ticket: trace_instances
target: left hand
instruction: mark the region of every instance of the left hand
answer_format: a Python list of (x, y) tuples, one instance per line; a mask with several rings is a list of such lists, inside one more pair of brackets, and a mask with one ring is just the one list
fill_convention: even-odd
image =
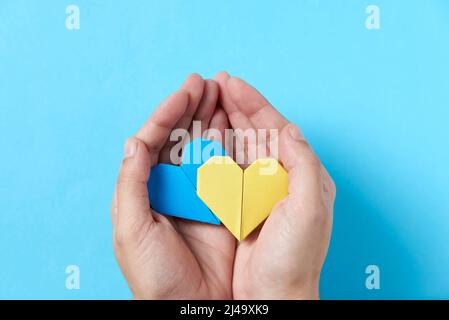
[(232, 273), (235, 250), (235, 239), (224, 227), (163, 216), (151, 209), (148, 195), (147, 182), (151, 173), (151, 167), (160, 162), (170, 163), (170, 149), (174, 143), (167, 140), (173, 128), (181, 128), (188, 130), (193, 120), (201, 121), (203, 129), (214, 128), (222, 132), (228, 127), (227, 117), (223, 110), (216, 107), (219, 86), (212, 80), (205, 81), (199, 76), (195, 74), (189, 77), (180, 89), (168, 98), (154, 113), (136, 135), (128, 140), (125, 147), (125, 155), (119, 175), (111, 211), (113, 226), (113, 241), (116, 258), (131, 290), (135, 299), (232, 299)]

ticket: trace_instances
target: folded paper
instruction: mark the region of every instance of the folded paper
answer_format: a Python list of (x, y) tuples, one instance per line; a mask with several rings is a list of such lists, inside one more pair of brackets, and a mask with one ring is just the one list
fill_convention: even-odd
[(229, 156), (214, 156), (198, 169), (197, 184), (197, 194), (238, 240), (243, 240), (262, 222), (267, 218), (275, 204), (284, 198), (288, 193), (288, 176), (284, 168), (274, 159), (258, 159), (243, 171)]
[(222, 156), (226, 154), (220, 143), (203, 139), (196, 139), (184, 146), (181, 166), (166, 164), (158, 164), (151, 169), (148, 185), (149, 195), (151, 206), (157, 212), (163, 214), (186, 219), (199, 221), (214, 224), (221, 224), (217, 218), (198, 196), (196, 191), (197, 179), (197, 169), (213, 156), (217, 155)]

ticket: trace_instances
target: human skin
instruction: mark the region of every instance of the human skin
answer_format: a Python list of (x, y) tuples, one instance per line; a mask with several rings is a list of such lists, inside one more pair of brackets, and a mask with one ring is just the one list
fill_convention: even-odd
[(236, 250), (233, 277), (233, 299), (319, 299), (319, 280), (322, 267), (326, 256), (331, 234), (336, 187), (332, 179), (298, 128), (289, 122), (255, 89), (239, 78), (231, 77), (224, 72), (215, 76), (221, 91), (221, 104), (228, 115), (232, 128), (259, 129), (276, 129), (279, 133), (279, 159), (288, 173), (289, 184), (287, 197), (276, 205), (262, 227), (239, 244)]
[[(216, 81), (202, 79), (197, 73), (189, 76), (179, 90), (167, 98), (138, 132), (125, 143), (124, 155), (115, 190), (111, 212), (113, 228), (113, 241), (116, 258), (134, 297), (141, 299), (318, 299), (319, 277), (330, 239), (335, 186), (329, 175), (296, 126), (292, 125), (281, 115), (253, 88), (240, 79), (231, 77), (225, 72), (216, 75)], [(192, 120), (201, 121), (203, 131), (209, 128), (218, 129), (222, 134), (226, 128), (279, 129), (279, 159), (289, 174), (289, 195), (277, 204), (264, 225), (239, 244), (225, 227), (173, 218), (161, 215), (151, 209), (148, 196), (147, 183), (153, 166), (160, 162), (171, 163), (169, 153), (175, 142), (168, 141), (171, 131), (178, 128), (191, 129)]]

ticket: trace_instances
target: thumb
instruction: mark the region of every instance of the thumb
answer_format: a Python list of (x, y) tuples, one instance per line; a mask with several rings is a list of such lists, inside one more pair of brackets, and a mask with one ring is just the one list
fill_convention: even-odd
[[(281, 132), (279, 139), (279, 157), (285, 169), (287, 170), (289, 183), (288, 189), (289, 195), (286, 199), (293, 208), (301, 207), (303, 210), (305, 206), (323, 204), (323, 187), (322, 166), (319, 159), (305, 139), (298, 127), (292, 124), (288, 124)], [(313, 212), (317, 210), (304, 210), (308, 212)], [(296, 212), (299, 210), (291, 210)]]
[(117, 240), (121, 240), (126, 241), (130, 237), (136, 234), (143, 224), (154, 222), (150, 208), (147, 186), (151, 165), (150, 155), (144, 143), (133, 136), (126, 141), (124, 149), (124, 157), (119, 174), (116, 190), (116, 213), (114, 231)]

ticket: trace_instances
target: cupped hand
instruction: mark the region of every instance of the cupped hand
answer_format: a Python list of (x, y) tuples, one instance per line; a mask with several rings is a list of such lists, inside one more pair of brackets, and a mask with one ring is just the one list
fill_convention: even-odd
[[(220, 94), (216, 82), (204, 81), (197, 75), (190, 76), (179, 90), (166, 100), (137, 134), (128, 140), (125, 147), (125, 155), (120, 172), (113, 203), (112, 216), (114, 231), (114, 245), (116, 257), (135, 298), (198, 299), (257, 299), (318, 298), (319, 277), (326, 254), (330, 238), (335, 187), (332, 180), (298, 129), (277, 112), (256, 90), (241, 80), (222, 72), (216, 79), (219, 84)], [(222, 132), (229, 126), (228, 117), (233, 129), (278, 129), (279, 159), (289, 174), (289, 194), (284, 200), (278, 203), (262, 227), (255, 231), (235, 248), (235, 240), (223, 226), (216, 226), (162, 216), (151, 210), (148, 198), (147, 184), (152, 166), (160, 162), (171, 162), (170, 151), (175, 143), (168, 140), (171, 130), (180, 128), (189, 129), (193, 120), (200, 120), (203, 129), (214, 128)], [(217, 95), (221, 97), (219, 103), (224, 109), (217, 107)], [(272, 144), (261, 147), (269, 149)], [(250, 149), (245, 145), (244, 152)]]
[(235, 239), (224, 227), (191, 221), (171, 218), (161, 215), (151, 209), (148, 196), (147, 182), (151, 173), (151, 167), (160, 162), (171, 163), (170, 150), (176, 142), (170, 141), (169, 137), (172, 130), (182, 128), (188, 131), (193, 120), (201, 121), (202, 129), (214, 128), (222, 132), (229, 126), (227, 117), (223, 109), (217, 107), (218, 84), (211, 80), (204, 80), (195, 74), (188, 77), (180, 89), (165, 100), (136, 135), (128, 140), (125, 145), (124, 156), (117, 183), (112, 207), (113, 239), (115, 255), (134, 297), (138, 299), (232, 299), (232, 275), (235, 250)]
[[(243, 81), (223, 72), (215, 76), (220, 88), (220, 102), (227, 114), (232, 127), (236, 129), (273, 129), (278, 130), (279, 159), (288, 173), (289, 184), (287, 197), (275, 206), (271, 214), (260, 229), (255, 231), (247, 238), (239, 243), (236, 252), (233, 275), (233, 298), (238, 299), (319, 299), (319, 277), (329, 244), (332, 226), (333, 206), (336, 190), (333, 181), (297, 127), (290, 123), (255, 89)], [(252, 146), (256, 148), (262, 147), (269, 149), (271, 145)], [(248, 162), (254, 160), (248, 155)], [(246, 145), (244, 150), (252, 149)]]

